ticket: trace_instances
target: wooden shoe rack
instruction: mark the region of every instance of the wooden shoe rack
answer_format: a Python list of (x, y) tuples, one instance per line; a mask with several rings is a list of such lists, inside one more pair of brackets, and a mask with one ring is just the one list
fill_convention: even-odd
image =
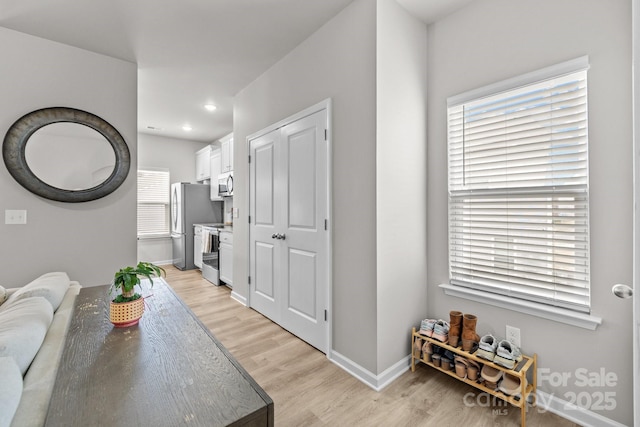
[[(477, 356), (464, 350), (460, 347), (454, 347), (429, 337), (419, 334), (414, 326), (412, 330), (411, 349), (411, 371), (415, 372), (416, 362), (420, 362), (451, 376), (480, 390), (496, 397), (521, 409), (521, 426), (526, 427), (526, 421), (527, 403), (531, 395), (531, 405), (535, 407), (536, 399), (537, 363), (537, 355), (529, 356), (523, 355), (523, 360), (517, 364), (514, 369), (509, 369)], [(520, 391), (519, 395), (523, 398), (518, 398), (505, 394), (501, 391), (486, 387), (481, 380), (481, 368), (478, 372), (478, 380), (471, 380), (459, 377), (454, 370), (447, 370), (436, 366), (424, 356), (421, 351), (418, 355), (414, 347), (416, 339), (421, 339), (423, 343), (427, 341), (435, 345), (467, 359), (475, 361), (482, 365), (488, 365), (501, 371), (506, 372), (519, 377), (520, 381)]]

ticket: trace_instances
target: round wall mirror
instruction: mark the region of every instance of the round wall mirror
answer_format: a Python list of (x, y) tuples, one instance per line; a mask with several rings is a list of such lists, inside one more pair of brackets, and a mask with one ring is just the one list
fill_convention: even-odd
[(127, 177), (130, 166), (130, 153), (124, 140), (117, 130), (101, 118), (85, 111), (63, 107), (54, 107), (34, 111), (22, 117), (11, 126), (5, 137), (3, 145), (3, 158), (8, 170), (17, 182), (33, 193), (51, 200), (67, 202), (84, 202), (104, 197), (117, 189)]

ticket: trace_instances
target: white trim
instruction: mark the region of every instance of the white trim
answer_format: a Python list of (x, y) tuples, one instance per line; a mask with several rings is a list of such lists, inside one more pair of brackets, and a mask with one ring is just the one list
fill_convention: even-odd
[(374, 374), (346, 357), (335, 351), (328, 352), (329, 360), (371, 388), (378, 392), (380, 391), (408, 370), (410, 369), (410, 364), (411, 356), (406, 356), (378, 375)]
[(247, 306), (247, 299), (241, 295), (234, 291), (232, 291), (230, 297), (235, 300), (241, 304), (245, 306)]
[(640, 4), (639, 0), (632, 0), (632, 90), (633, 94), (632, 105), (632, 116), (633, 122), (632, 126), (633, 140), (633, 247), (632, 251), (633, 255), (632, 285), (633, 289), (632, 328), (633, 370), (633, 416), (635, 427), (640, 426), (640, 295), (640, 185)]
[(527, 314), (563, 323), (591, 330), (595, 330), (598, 326), (602, 324), (602, 318), (587, 314), (533, 302), (481, 291), (459, 286), (448, 284), (442, 284), (438, 286), (441, 287), (446, 295), (462, 298)]
[(488, 85), (456, 95), (452, 96), (447, 99), (447, 107), (450, 107), (461, 104), (470, 100), (476, 99), (495, 94), (520, 87), (537, 82), (583, 70), (589, 69), (589, 60), (588, 56), (583, 56), (578, 58), (544, 68)]
[[(168, 265), (172, 265), (173, 261), (174, 260), (170, 259), (169, 260), (151, 261), (146, 261), (159, 266)], [(143, 261), (145, 260), (140, 260), (137, 262)]]
[(333, 345), (332, 336), (333, 324), (332, 320), (333, 282), (333, 209), (332, 201), (333, 199), (333, 177), (332, 173), (333, 167), (332, 157), (333, 151), (333, 142), (332, 131), (333, 127), (332, 112), (332, 99), (329, 98), (322, 102), (327, 113), (326, 116), (327, 120), (326, 124), (327, 134), (327, 153), (326, 162), (327, 192), (326, 210), (328, 224), (327, 237), (327, 284), (328, 288), (327, 293), (327, 338), (327, 350), (326, 357), (331, 358), (331, 350)]
[(585, 427), (625, 427), (625, 425), (592, 411), (578, 407), (564, 400), (557, 397), (553, 394), (549, 394), (543, 391), (537, 390), (536, 395), (536, 407), (528, 410), (536, 410), (539, 412), (543, 412), (547, 411)]
[(274, 130), (278, 129), (282, 127), (318, 112), (326, 109), (329, 113), (331, 105), (331, 99), (328, 98), (316, 104), (290, 116), (266, 127), (246, 137), (247, 149), (249, 149), (251, 140), (252, 140), (267, 134)]

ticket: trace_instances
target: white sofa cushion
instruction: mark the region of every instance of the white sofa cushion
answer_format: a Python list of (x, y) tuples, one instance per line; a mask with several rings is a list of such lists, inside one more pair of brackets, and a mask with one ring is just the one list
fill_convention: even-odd
[(0, 381), (0, 427), (9, 427), (21, 399), (23, 388), (23, 379), (19, 368), (13, 358), (9, 357), (0, 357), (0, 377), (3, 381)]
[(52, 393), (63, 350), (65, 346), (67, 333), (73, 316), (75, 301), (81, 287), (78, 283), (72, 281), (66, 294), (56, 313), (37, 354), (24, 377), (22, 396), (12, 423), (12, 427), (21, 426), (40, 426), (44, 425)]
[(48, 300), (52, 307), (54, 312), (57, 310), (70, 284), (70, 280), (67, 274), (63, 272), (47, 273), (37, 278), (28, 284), (20, 288), (9, 296), (5, 304), (0, 306), (0, 310), (6, 310), (7, 306), (23, 298), (38, 297), (43, 297)]
[(12, 357), (20, 369), (22, 375), (24, 375), (43, 342), (53, 318), (53, 310), (51, 305), (44, 297), (33, 297), (29, 298), (23, 298), (10, 304), (7, 308), (0, 311), (0, 357), (7, 356)]

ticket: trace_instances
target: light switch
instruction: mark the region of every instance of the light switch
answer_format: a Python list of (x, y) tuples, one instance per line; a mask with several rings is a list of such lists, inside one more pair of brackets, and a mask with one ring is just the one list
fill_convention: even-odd
[(5, 224), (27, 224), (27, 210), (5, 210)]
[(232, 214), (234, 218), (239, 218), (239, 209), (237, 208), (232, 208)]

